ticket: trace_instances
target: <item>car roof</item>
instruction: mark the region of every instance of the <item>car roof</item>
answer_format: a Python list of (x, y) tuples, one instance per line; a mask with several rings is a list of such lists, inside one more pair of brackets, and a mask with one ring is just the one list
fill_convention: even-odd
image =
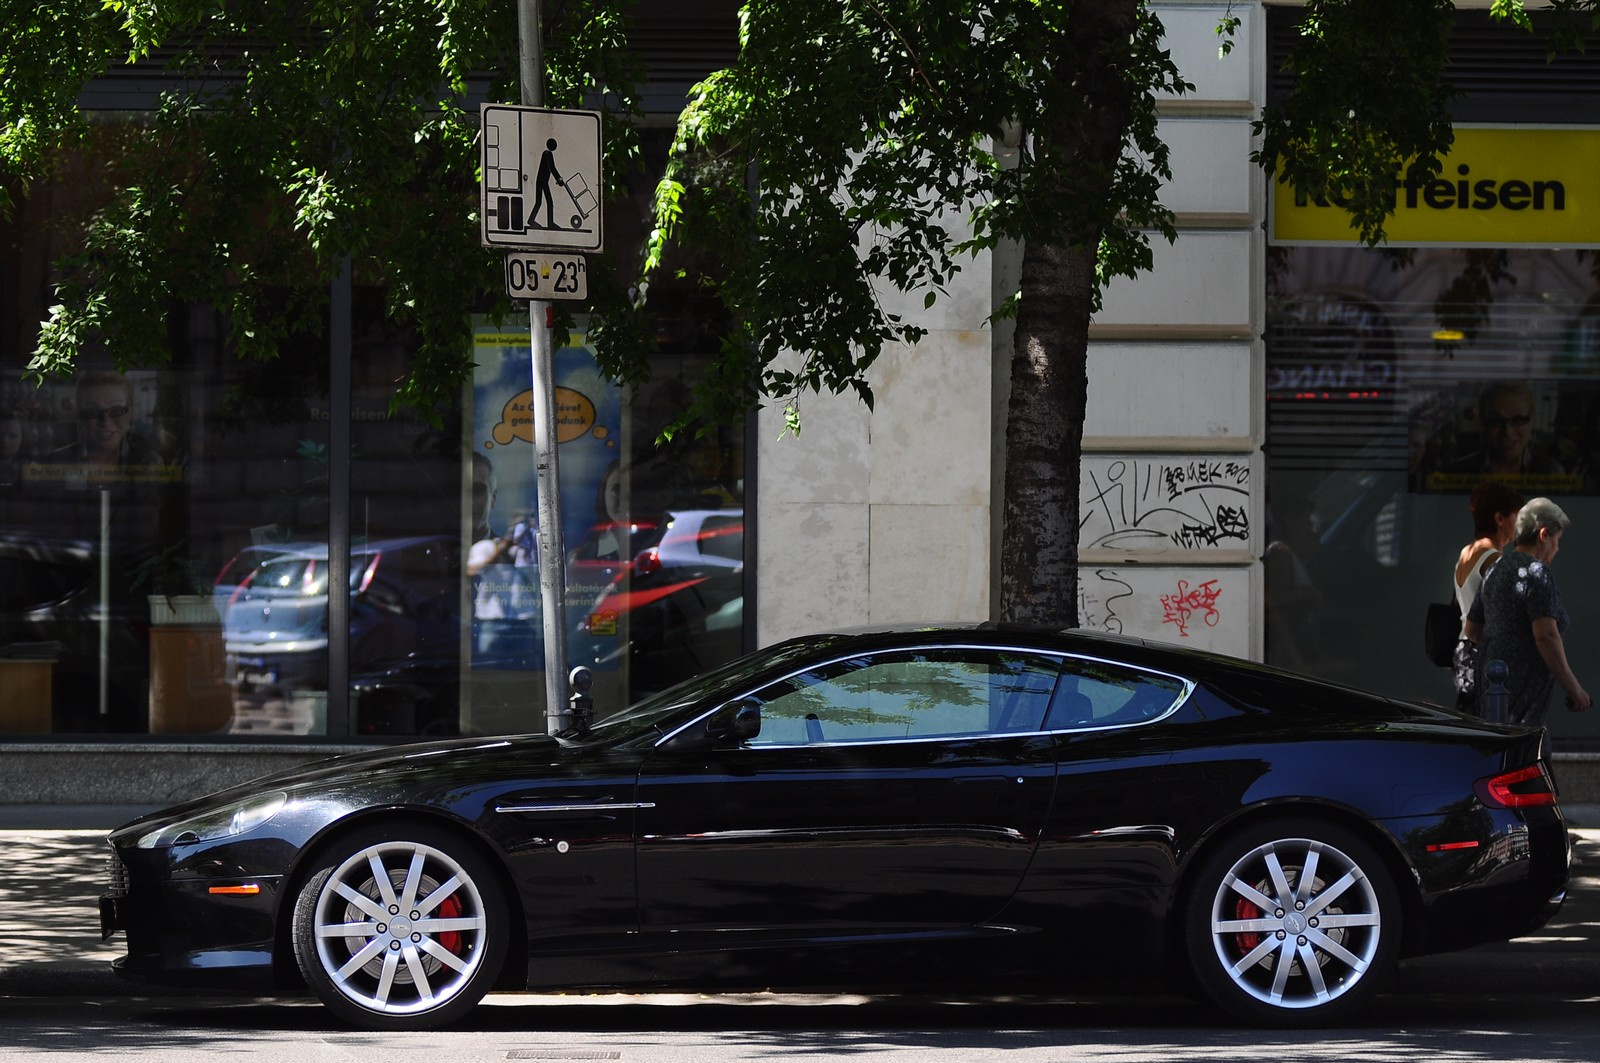
[(955, 640), (983, 645), (1014, 645), (1048, 651), (1103, 657), (1131, 665), (1193, 677), (1256, 676), (1373, 697), (1371, 693), (1291, 672), (1263, 664), (1189, 646), (1091, 629), (985, 621), (906, 623), (842, 626), (816, 634), (845, 638), (863, 651), (900, 645), (931, 645)]
[(698, 526), (713, 518), (737, 518), (742, 520), (744, 513), (742, 506), (712, 509), (667, 509), (663, 514), (666, 523), (682, 522), (687, 525)]

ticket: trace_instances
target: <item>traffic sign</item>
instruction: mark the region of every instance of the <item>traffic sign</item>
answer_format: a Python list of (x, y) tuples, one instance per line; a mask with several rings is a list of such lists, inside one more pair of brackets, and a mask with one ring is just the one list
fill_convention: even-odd
[(599, 197), (603, 186), (599, 112), (484, 104), (481, 108), (481, 193), (482, 241), (484, 245), (599, 251), (602, 246), (602, 213)]
[(544, 254), (524, 252), (508, 252), (505, 259), (507, 293), (511, 298), (549, 300), (583, 300), (587, 298), (586, 258), (577, 254)]

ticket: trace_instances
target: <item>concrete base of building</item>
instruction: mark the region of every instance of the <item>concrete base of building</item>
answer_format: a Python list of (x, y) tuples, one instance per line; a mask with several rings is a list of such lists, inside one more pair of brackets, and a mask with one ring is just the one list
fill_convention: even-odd
[(132, 805), (161, 807), (186, 801), (271, 773), (335, 755), (372, 748), (366, 745), (167, 743), (0, 743), (0, 805)]

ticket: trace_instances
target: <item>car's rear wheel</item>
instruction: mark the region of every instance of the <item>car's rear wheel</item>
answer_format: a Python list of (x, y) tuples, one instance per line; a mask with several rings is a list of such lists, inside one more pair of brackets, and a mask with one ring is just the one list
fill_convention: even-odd
[(1307, 1026), (1328, 1023), (1361, 1006), (1376, 991), (1396, 959), (1401, 927), (1398, 895), (1387, 868), (1373, 848), (1350, 831), (1329, 823), (1297, 820), (1264, 823), (1218, 842), (1197, 871), (1184, 913), (1188, 959), (1199, 986), (1209, 998), (1236, 1017), (1252, 1023), (1275, 1026)]
[(506, 949), (509, 918), (503, 891), (490, 864), (477, 850), (444, 830), (422, 823), (366, 828), (330, 846), (296, 897), (292, 927), (295, 956), (308, 985), (329, 1008), (352, 1023), (374, 1029), (429, 1029), (451, 1023), (475, 1006), (496, 980)]

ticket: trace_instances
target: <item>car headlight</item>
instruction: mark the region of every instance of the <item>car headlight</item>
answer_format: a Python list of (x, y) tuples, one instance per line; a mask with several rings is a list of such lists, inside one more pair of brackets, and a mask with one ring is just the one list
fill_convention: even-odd
[(240, 835), (267, 822), (282, 809), (287, 801), (287, 794), (282, 791), (257, 795), (204, 812), (157, 829), (140, 837), (135, 844), (139, 849), (154, 849), (180, 844), (192, 844)]

